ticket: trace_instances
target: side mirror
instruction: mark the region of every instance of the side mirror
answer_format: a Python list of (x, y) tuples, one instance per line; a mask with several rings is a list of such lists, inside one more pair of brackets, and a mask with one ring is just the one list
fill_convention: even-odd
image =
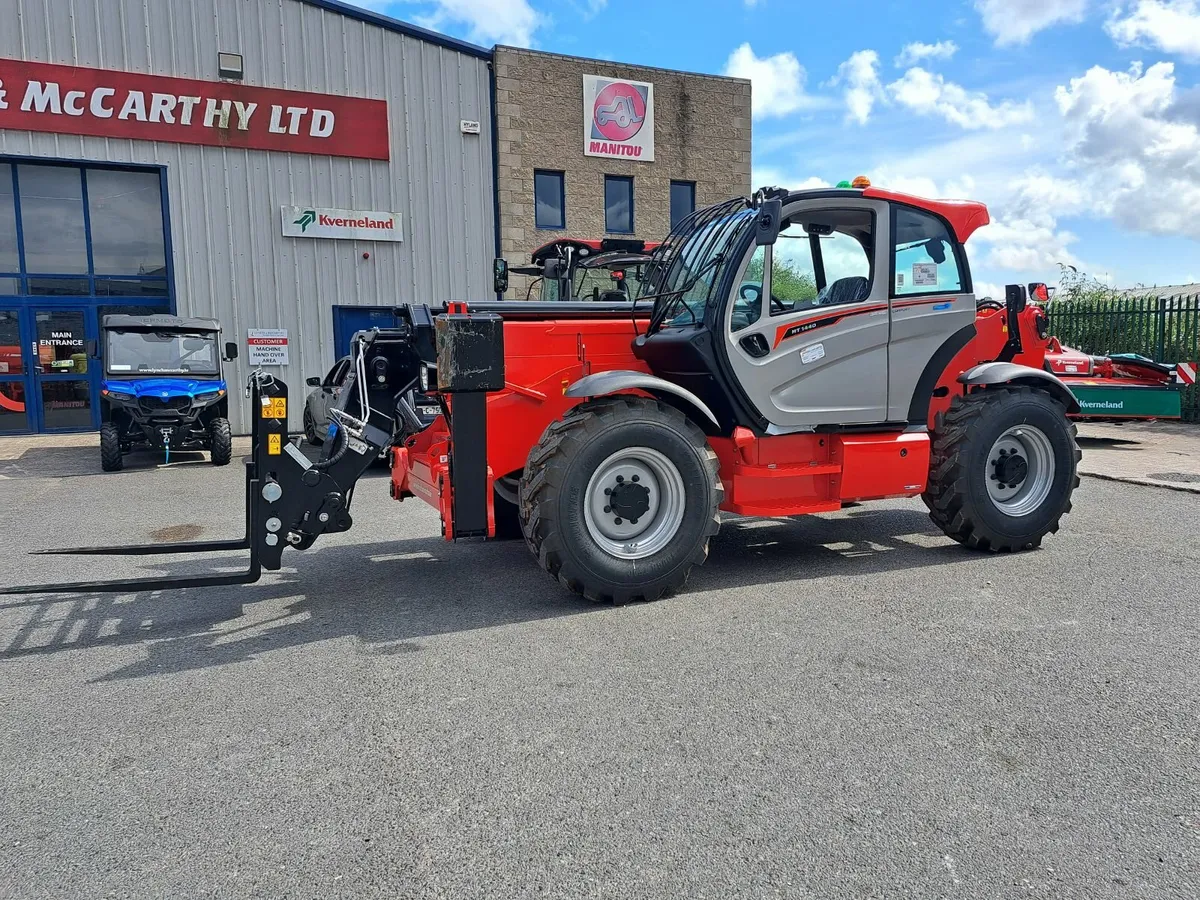
[(760, 246), (774, 245), (781, 229), (782, 203), (780, 199), (768, 199), (762, 201), (757, 214), (755, 226), (756, 230), (756, 243)]
[(1006, 305), (1013, 313), (1018, 313), (1026, 309), (1028, 297), (1025, 286), (1019, 285), (1007, 285), (1005, 289), (1006, 293)]
[(1050, 300), (1050, 295), (1048, 287), (1045, 283), (1030, 283), (1028, 286), (1028, 296), (1032, 299), (1040, 303), (1046, 303)]
[(88, 358), (98, 358), (98, 342), (95, 340), (87, 340), (85, 343), (85, 353)]
[(306, 385), (310, 387), (319, 387), (321, 384), (321, 379), (316, 376), (311, 376), (306, 379)]
[(509, 289), (509, 267), (507, 261), (502, 258), (495, 258), (493, 265), (493, 274), (494, 292), (498, 294), (503, 294)]
[(238, 359), (239, 349), (237, 343), (233, 342), (226, 342), (224, 349), (223, 361), (232, 361)]

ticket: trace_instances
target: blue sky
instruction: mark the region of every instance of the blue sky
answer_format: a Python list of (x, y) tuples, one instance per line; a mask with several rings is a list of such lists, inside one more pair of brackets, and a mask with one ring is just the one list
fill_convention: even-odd
[(748, 77), (754, 82), (754, 182), (792, 187), (831, 182), (867, 173), (876, 184), (921, 194), (979, 199), (989, 203), (994, 225), (978, 233), (969, 247), (980, 294), (1014, 281), (1058, 281), (1058, 263), (1068, 263), (1120, 286), (1200, 282), (1200, 0), (846, 0), (821, 4), (787, 0), (690, 0), (686, 3), (618, 0), (361, 0), (361, 4), (486, 46), (499, 43), (692, 71)]

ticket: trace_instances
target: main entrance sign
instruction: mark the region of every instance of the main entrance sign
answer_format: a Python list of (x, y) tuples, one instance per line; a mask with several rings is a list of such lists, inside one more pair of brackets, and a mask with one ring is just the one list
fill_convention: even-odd
[(264, 88), (229, 82), (210, 82), (133, 73), (0, 59), (0, 129), (84, 135), (383, 160), (389, 159), (387, 101)]

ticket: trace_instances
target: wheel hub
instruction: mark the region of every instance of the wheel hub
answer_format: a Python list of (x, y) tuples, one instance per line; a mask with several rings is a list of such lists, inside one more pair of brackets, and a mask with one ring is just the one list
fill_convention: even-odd
[(609, 498), (607, 508), (617, 519), (629, 519), (631, 524), (638, 524), (639, 520), (650, 511), (650, 490), (640, 483), (640, 476), (635, 474), (627, 482), (622, 475), (616, 476), (616, 482), (613, 487), (605, 489), (605, 493)]
[(1025, 424), (1007, 429), (994, 443), (988, 455), (986, 467), (987, 491), (994, 506), (1004, 514), (1015, 517), (1025, 516), (1037, 510), (1046, 500), (1053, 488), (1056, 468), (1054, 450), (1048, 437), (1039, 428)]
[(682, 477), (674, 463), (660, 451), (645, 447), (629, 447), (612, 454), (595, 469), (585, 491), (584, 505), (585, 523), (590, 537), (604, 552), (622, 559), (642, 559), (659, 552), (672, 540), (683, 522), (685, 506), (685, 490)]

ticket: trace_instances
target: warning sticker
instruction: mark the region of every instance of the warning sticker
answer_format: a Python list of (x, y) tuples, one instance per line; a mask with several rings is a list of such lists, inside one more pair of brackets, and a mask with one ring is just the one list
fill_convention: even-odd
[(912, 268), (912, 282), (914, 286), (937, 286), (938, 282), (938, 267), (936, 263), (915, 263)]
[(282, 449), (282, 435), (277, 433), (268, 434), (268, 455), (281, 455)]
[(265, 419), (285, 420), (287, 416), (287, 402), (285, 397), (275, 397), (273, 398), (263, 398), (262, 405), (263, 411), (261, 416)]

